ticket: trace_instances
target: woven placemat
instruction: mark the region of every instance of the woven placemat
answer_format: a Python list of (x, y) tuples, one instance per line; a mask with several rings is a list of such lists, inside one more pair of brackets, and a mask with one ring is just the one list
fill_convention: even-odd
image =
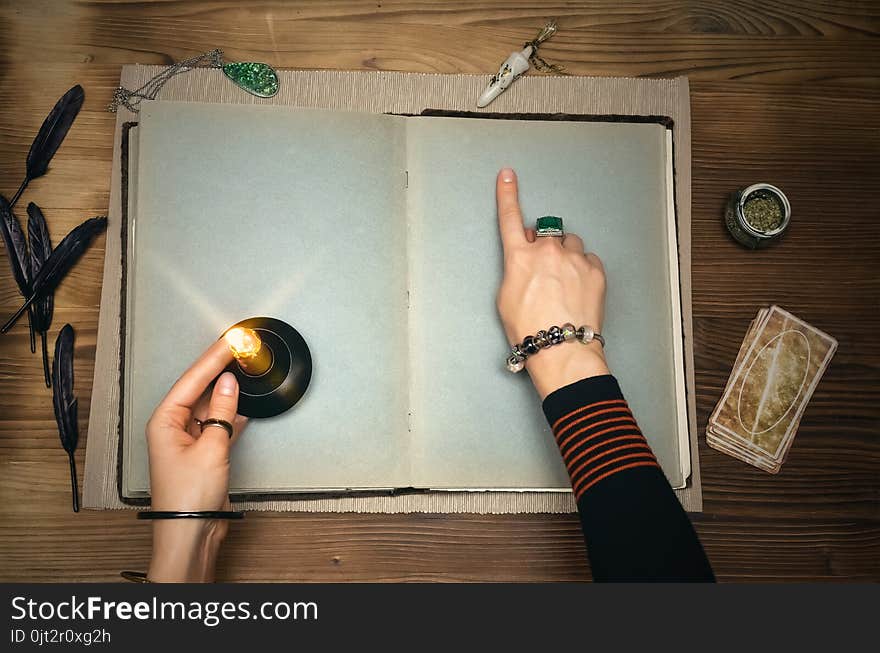
[[(556, 113), (631, 116), (665, 116), (673, 120), (675, 184), (692, 473), (687, 487), (675, 492), (685, 509), (694, 513), (703, 510), (697, 444), (693, 362), (690, 257), (691, 162), (689, 88), (686, 78), (648, 79), (529, 75), (525, 76), (484, 111), (495, 113)], [(387, 113), (418, 114), (426, 110), (475, 111), (475, 101), (488, 82), (488, 76), (334, 71), (279, 71), (281, 89), (272, 99), (262, 99), (246, 94), (225, 79), (220, 69), (197, 69), (171, 79), (159, 95), (164, 100), (283, 105)], [(122, 125), (138, 116), (120, 107), (116, 124), (104, 272), (83, 487), (83, 507), (93, 509), (134, 508), (122, 502), (117, 489), (118, 433), (120, 390), (121, 185), (122, 178), (120, 161)], [(236, 508), (275, 511), (391, 513), (419, 512), (438, 513), (565, 513), (577, 511), (572, 493), (552, 492), (481, 492), (437, 492), (392, 496), (359, 496), (236, 502)], [(122, 68), (121, 86), (135, 89), (163, 70), (158, 66), (129, 65)]]

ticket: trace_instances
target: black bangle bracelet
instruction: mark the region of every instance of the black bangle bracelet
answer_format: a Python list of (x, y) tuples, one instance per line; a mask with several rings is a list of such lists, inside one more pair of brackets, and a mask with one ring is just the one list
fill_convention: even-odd
[(244, 518), (245, 513), (241, 511), (141, 511), (137, 513), (137, 519), (142, 520), (190, 519), (216, 519), (239, 520)]

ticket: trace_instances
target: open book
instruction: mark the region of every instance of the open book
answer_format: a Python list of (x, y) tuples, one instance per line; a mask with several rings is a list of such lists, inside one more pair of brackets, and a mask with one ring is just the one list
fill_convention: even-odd
[(143, 103), (138, 126), (130, 130), (128, 191), (121, 478), (121, 497), (132, 500), (150, 494), (144, 426), (156, 404), (183, 370), (229, 326), (253, 315), (275, 317), (292, 324), (310, 344), (314, 367), (309, 391), (293, 409), (273, 419), (251, 420), (232, 454), (232, 495), (409, 488), (482, 490), (491, 489), (570, 491), (568, 477), (526, 372), (513, 376), (504, 367), (509, 348), (494, 305), (502, 269), (494, 196), (495, 173), (505, 165), (518, 170), (522, 208), (529, 224), (543, 214), (559, 215), (604, 260), (607, 276), (606, 354), (638, 421), (673, 486), (682, 487), (690, 471), (685, 395), (670, 129), (658, 122), (555, 121), (383, 115), (323, 110), (156, 101)]

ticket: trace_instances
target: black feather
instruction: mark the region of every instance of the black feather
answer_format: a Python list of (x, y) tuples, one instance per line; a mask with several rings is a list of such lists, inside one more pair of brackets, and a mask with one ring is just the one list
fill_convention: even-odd
[(107, 217), (96, 217), (86, 221), (72, 230), (54, 249), (42, 266), (39, 273), (35, 275), (31, 284), (31, 294), (25, 302), (0, 330), (0, 334), (7, 332), (31, 305), (46, 294), (52, 292), (75, 263), (88, 247), (94, 237), (105, 229), (107, 222)]
[[(30, 263), (27, 252), (27, 246), (23, 232), (17, 218), (15, 217), (11, 207), (6, 198), (0, 195), (0, 233), (4, 241), (13, 277), (23, 297), (27, 298), (30, 294)], [(29, 328), (31, 353), (35, 351), (33, 320), (29, 311)]]
[[(35, 203), (31, 202), (27, 206), (28, 220), (27, 224), (30, 258), (30, 271), (32, 278), (36, 276), (53, 251), (46, 221), (42, 211)], [(47, 347), (47, 332), (51, 325), (54, 306), (54, 292), (48, 292), (34, 303), (32, 325), (34, 330), (41, 335), (44, 378), (47, 387), (51, 387), (51, 376), (49, 367)]]
[(80, 85), (75, 85), (60, 98), (44, 121), (30, 148), (26, 163), (26, 177), (10, 203), (14, 206), (29, 182), (45, 174), (52, 158), (62, 143), (81, 108), (84, 100), (84, 91)]
[(74, 394), (74, 369), (73, 365), (74, 349), (74, 331), (70, 324), (65, 324), (56, 340), (54, 358), (52, 367), (53, 387), (53, 406), (61, 444), (68, 457), (70, 469), (74, 512), (79, 512), (78, 486), (74, 455), (78, 444), (77, 400)]
[(22, 295), (26, 298), (30, 296), (29, 270), (30, 271), (26, 239), (17, 218), (13, 214), (12, 209), (6, 198), (0, 195), (0, 217), (2, 221), (0, 227), (12, 270), (13, 277)]

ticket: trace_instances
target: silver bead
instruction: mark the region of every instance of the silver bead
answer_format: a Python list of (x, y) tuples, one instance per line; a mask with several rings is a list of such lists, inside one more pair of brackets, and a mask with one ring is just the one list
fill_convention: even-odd
[(544, 348), (548, 347), (550, 343), (548, 337), (548, 332), (544, 330), (541, 330), (536, 333), (535, 338), (535, 344), (539, 347)]
[(581, 326), (577, 331), (578, 340), (582, 343), (587, 344), (593, 340), (594, 335), (594, 331), (592, 327), (586, 326)]
[(512, 354), (507, 360), (507, 368), (510, 372), (515, 373), (520, 372), (524, 367), (525, 359)]
[(574, 339), (576, 335), (576, 329), (573, 324), (569, 323), (565, 323), (561, 328), (562, 336), (565, 341), (569, 341)]

